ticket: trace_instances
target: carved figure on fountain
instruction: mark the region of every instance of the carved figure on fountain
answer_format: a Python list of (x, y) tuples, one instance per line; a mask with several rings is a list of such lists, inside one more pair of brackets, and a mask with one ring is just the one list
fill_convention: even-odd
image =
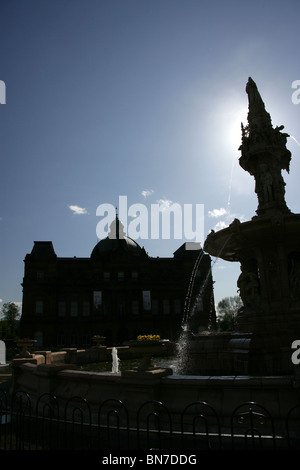
[(239, 291), (240, 296), (243, 302), (245, 308), (251, 310), (257, 310), (260, 305), (260, 283), (254, 261), (250, 259), (251, 263), (241, 264), (241, 273), (238, 279), (237, 284)]
[(275, 211), (290, 212), (285, 201), (285, 184), (280, 171), (284, 169), (288, 172), (291, 158), (291, 153), (286, 147), (287, 137), (290, 135), (281, 132), (285, 126), (273, 128), (270, 115), (265, 109), (265, 106), (255, 83), (250, 77), (246, 87), (249, 101), (248, 124), (245, 128), (242, 123), (242, 144), (239, 149), (241, 152), (241, 156), (239, 160), (240, 166), (254, 176), (255, 180), (255, 191), (257, 195), (259, 204), (257, 211), (257, 215), (264, 215)]

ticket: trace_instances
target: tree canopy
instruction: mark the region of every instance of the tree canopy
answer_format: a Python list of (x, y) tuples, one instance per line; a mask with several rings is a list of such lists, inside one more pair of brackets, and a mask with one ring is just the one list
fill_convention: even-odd
[(2, 315), (3, 319), (1, 321), (0, 329), (0, 333), (2, 338), (15, 338), (17, 334), (18, 330), (20, 315), (20, 311), (18, 306), (13, 302), (10, 302), (3, 304), (2, 311)]
[(233, 331), (235, 328), (236, 318), (239, 310), (243, 305), (241, 298), (238, 296), (234, 296), (232, 297), (226, 297), (219, 302), (217, 306), (217, 327), (219, 331)]

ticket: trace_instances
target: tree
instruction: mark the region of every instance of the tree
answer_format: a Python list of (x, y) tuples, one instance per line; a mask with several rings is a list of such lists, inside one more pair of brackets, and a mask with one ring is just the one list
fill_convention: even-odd
[(218, 303), (217, 308), (217, 325), (218, 331), (231, 331), (235, 329), (236, 318), (239, 310), (243, 305), (241, 298), (238, 295), (233, 297), (227, 297), (223, 299)]
[(3, 305), (2, 310), (2, 315), (4, 319), (3, 321), (2, 319), (2, 336), (5, 338), (15, 338), (17, 334), (19, 324), (19, 320), (20, 316), (19, 308), (16, 304), (12, 302), (8, 302)]

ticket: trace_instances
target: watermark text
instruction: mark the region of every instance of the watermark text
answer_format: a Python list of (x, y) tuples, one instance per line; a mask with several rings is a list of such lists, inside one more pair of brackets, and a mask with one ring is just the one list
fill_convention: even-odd
[(6, 86), (4, 81), (0, 80), (0, 104), (6, 104)]
[(118, 214), (118, 218), (120, 222), (119, 233), (111, 232), (111, 226), (116, 218), (116, 209), (112, 204), (106, 203), (100, 204), (97, 208), (96, 213), (101, 219), (98, 223), (96, 229), (97, 238), (101, 239), (106, 237), (115, 238), (125, 235), (135, 240), (142, 239), (184, 239), (191, 241), (203, 243), (204, 237), (204, 204), (185, 204), (182, 206), (177, 203), (173, 203), (167, 206), (160, 204), (151, 204), (149, 209), (146, 205), (139, 203), (132, 204), (128, 207), (127, 200), (127, 196), (119, 196)]
[(292, 354), (291, 359), (293, 364), (296, 365), (300, 364), (300, 340), (294, 340), (291, 346), (292, 349), (296, 349), (295, 350)]
[(293, 105), (294, 104), (299, 104), (300, 102), (300, 80), (294, 80), (291, 85), (292, 89), (296, 89), (295, 90), (292, 94), (292, 97), (291, 97)]

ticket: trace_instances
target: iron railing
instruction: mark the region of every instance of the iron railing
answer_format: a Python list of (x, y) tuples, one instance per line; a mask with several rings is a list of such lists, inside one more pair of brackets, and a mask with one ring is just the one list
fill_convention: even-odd
[(159, 401), (152, 400), (144, 403), (134, 412), (121, 401), (116, 399), (106, 400), (100, 403), (97, 411), (83, 397), (75, 396), (62, 403), (53, 395), (46, 393), (34, 400), (27, 393), (20, 391), (10, 394), (0, 389), (0, 449), (11, 450), (66, 450), (93, 449), (102, 451), (115, 450), (139, 450), (188, 451), (240, 449), (300, 450), (300, 402), (291, 406), (285, 418), (274, 418), (265, 407), (255, 402), (245, 402), (234, 408), (230, 416), (226, 418), (220, 414), (207, 402), (198, 401), (188, 404), (181, 412), (171, 413), (166, 405)]

